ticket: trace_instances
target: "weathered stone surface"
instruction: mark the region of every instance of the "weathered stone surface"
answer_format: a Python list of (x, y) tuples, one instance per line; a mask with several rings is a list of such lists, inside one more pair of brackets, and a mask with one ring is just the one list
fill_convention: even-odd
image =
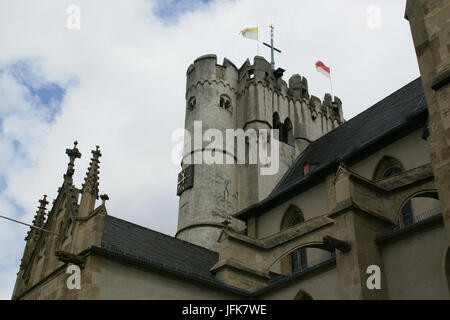
[(413, 38), (425, 92), (429, 114), (428, 126), (430, 135), (428, 139), (430, 147), (432, 164), (441, 203), (450, 245), (450, 110), (450, 88), (448, 78), (450, 67), (450, 50), (448, 37), (450, 7), (448, 1), (442, 0), (407, 0), (405, 17), (409, 21)]

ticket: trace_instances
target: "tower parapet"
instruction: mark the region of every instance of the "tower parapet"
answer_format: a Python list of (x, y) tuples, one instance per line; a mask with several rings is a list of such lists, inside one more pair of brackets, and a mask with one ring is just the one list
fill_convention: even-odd
[[(232, 214), (266, 197), (295, 159), (311, 142), (335, 128), (343, 122), (341, 100), (335, 96), (334, 100), (327, 94), (323, 101), (310, 95), (307, 78), (295, 74), (289, 80), (289, 86), (280, 75), (272, 71), (270, 63), (260, 56), (255, 56), (253, 64), (247, 59), (239, 69), (229, 60), (225, 58), (222, 65), (217, 64), (217, 55), (205, 55), (198, 58), (187, 69), (185, 129), (190, 133), (186, 138), (178, 189), (180, 197), (179, 216), (177, 237), (214, 250), (218, 250), (217, 240), (222, 229), (224, 220), (230, 223), (229, 227), (239, 231), (245, 228), (242, 223), (231, 218)], [(264, 176), (260, 174), (261, 164), (237, 163), (235, 150), (227, 150), (225, 146), (211, 146), (211, 140), (198, 135), (199, 124), (203, 134), (209, 129), (220, 132), (225, 141), (227, 129), (242, 130), (269, 131), (268, 150), (271, 149), (270, 129), (279, 129), (279, 169), (277, 174)], [(211, 151), (224, 155), (224, 164), (195, 163), (195, 157), (201, 160), (204, 152)], [(246, 155), (247, 160), (249, 149), (247, 140)]]

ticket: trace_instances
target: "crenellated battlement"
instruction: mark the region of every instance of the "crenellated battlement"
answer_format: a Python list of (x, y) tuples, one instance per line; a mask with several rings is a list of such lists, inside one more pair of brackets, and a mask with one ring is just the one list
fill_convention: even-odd
[(307, 79), (298, 74), (293, 74), (289, 80), (289, 85), (281, 78), (276, 78), (273, 74), (270, 63), (263, 57), (259, 56), (255, 56), (253, 65), (248, 58), (239, 69), (229, 59), (224, 58), (222, 65), (217, 63), (217, 56), (214, 54), (208, 54), (198, 58), (187, 68), (186, 99), (188, 99), (192, 89), (201, 86), (220, 86), (234, 92), (238, 98), (243, 95), (250, 87), (259, 85), (288, 100), (305, 102), (309, 107), (312, 113), (312, 118), (316, 118), (318, 115), (336, 120), (340, 124), (344, 122), (342, 108), (342, 101), (337, 97), (332, 98), (330, 94), (326, 94), (323, 100), (311, 95), (310, 97)]
[(214, 54), (210, 54), (199, 57), (195, 60), (193, 64), (190, 65), (187, 70), (186, 97), (193, 87), (207, 83), (210, 84), (222, 84), (223, 86), (227, 86), (232, 90), (236, 90), (238, 79), (238, 69), (231, 61), (225, 58), (222, 65), (217, 64), (217, 56)]

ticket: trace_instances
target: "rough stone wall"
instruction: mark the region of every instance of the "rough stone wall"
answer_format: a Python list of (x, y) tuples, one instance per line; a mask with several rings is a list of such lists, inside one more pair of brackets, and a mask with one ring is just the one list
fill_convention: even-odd
[(430, 135), (428, 139), (430, 145), (431, 159), (436, 180), (448, 236), (450, 240), (450, 97), (450, 88), (449, 84), (450, 74), (450, 53), (449, 30), (450, 3), (446, 0), (408, 0), (405, 16), (409, 21), (414, 42), (429, 112), (428, 126)]

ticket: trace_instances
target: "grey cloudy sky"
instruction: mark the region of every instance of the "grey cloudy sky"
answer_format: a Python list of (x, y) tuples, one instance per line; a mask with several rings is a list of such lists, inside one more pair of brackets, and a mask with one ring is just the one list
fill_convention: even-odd
[[(77, 138), (83, 157), (76, 162), (75, 185), (81, 186), (88, 164), (91, 150), (100, 144), (103, 155), (100, 166), (100, 192), (108, 194), (111, 200), (107, 203), (109, 214), (173, 235), (176, 231), (178, 199), (176, 195), (176, 180), (180, 165), (171, 163), (171, 132), (184, 126), (185, 95), (185, 74), (188, 66), (200, 55), (216, 53), (220, 64), (225, 56), (240, 67), (248, 57), (252, 61), (256, 51), (256, 42), (237, 35), (242, 28), (260, 26), (260, 40), (269, 41), (268, 19), (275, 20), (276, 44), (284, 53), (276, 55), (276, 64), (286, 69), (285, 81), (294, 73), (307, 77), (311, 94), (321, 97), (330, 90), (328, 80), (314, 69), (314, 62), (321, 60), (331, 67), (335, 94), (343, 101), (344, 115), (347, 120), (419, 76), (418, 68), (408, 24), (404, 17), (405, 1), (395, 0), (279, 0), (154, 1), (138, 0), (48, 0), (42, 1), (0, 0), (0, 214), (31, 223), (39, 200), (46, 193), (52, 201), (60, 184), (68, 161), (64, 152)], [(0, 298), (10, 299), (28, 228), (0, 219)], [(71, 30), (66, 27), (68, 5), (77, 5), (81, 10), (81, 30)], [(379, 10), (380, 28), (373, 28), (373, 14)], [(260, 54), (270, 60), (269, 49), (260, 45)]]

